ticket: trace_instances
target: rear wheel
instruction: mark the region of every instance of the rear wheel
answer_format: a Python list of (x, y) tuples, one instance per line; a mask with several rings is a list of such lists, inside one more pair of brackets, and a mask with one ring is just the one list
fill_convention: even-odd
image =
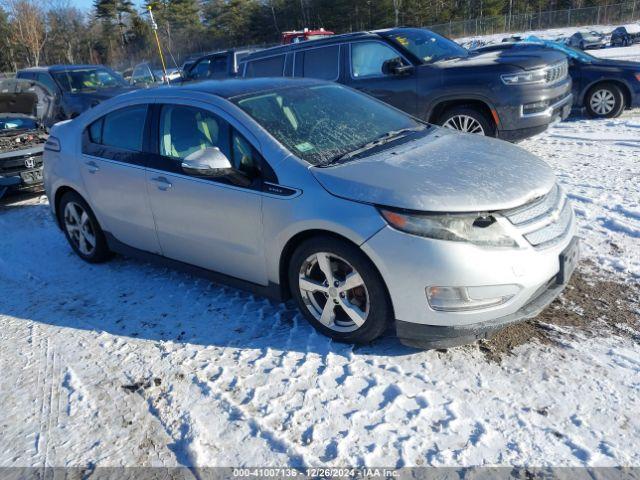
[(392, 316), (392, 310), (383, 280), (373, 265), (360, 249), (342, 240), (327, 237), (310, 239), (302, 243), (293, 254), (289, 266), (288, 276), (292, 295), (306, 319), (319, 331), (337, 341), (353, 343), (364, 343), (371, 342), (382, 334)]
[(111, 255), (103, 232), (95, 216), (88, 205), (80, 195), (74, 192), (67, 192), (63, 196), (58, 207), (58, 215), (61, 221), (66, 238), (72, 248), (80, 258), (90, 263), (99, 263), (108, 259)]
[(446, 128), (457, 130), (463, 132), (495, 137), (495, 127), (492, 122), (485, 113), (477, 109), (470, 107), (454, 107), (445, 111), (439, 119), (439, 124)]
[(620, 116), (624, 110), (625, 104), (624, 95), (621, 89), (617, 85), (610, 83), (602, 83), (591, 88), (585, 98), (585, 106), (587, 111), (590, 116), (598, 118), (612, 118)]

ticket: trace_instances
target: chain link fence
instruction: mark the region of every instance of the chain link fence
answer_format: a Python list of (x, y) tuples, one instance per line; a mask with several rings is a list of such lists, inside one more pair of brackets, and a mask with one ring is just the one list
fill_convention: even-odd
[(640, 1), (634, 1), (603, 6), (527, 13), (522, 14), (485, 17), (461, 21), (456, 21), (428, 26), (433, 31), (454, 38), (536, 30), (593, 25), (620, 25), (640, 20)]

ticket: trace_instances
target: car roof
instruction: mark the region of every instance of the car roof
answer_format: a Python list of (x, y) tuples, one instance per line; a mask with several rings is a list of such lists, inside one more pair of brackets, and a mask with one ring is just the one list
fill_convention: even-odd
[(22, 72), (39, 72), (48, 71), (52, 73), (58, 72), (89, 69), (92, 68), (108, 68), (103, 65), (99, 64), (84, 64), (70, 65), (58, 64), (58, 65), (35, 67), (31, 67), (19, 70)]
[(328, 35), (323, 38), (267, 48), (253, 53), (242, 59), (241, 62), (251, 61), (251, 60), (283, 54), (293, 51), (322, 46), (328, 46), (341, 43), (347, 41), (365, 39), (377, 39), (398, 33), (414, 30), (427, 30), (429, 29), (414, 27), (394, 27), (392, 28), (355, 32), (333, 35)]
[(150, 89), (143, 89), (134, 91), (126, 94), (128, 98), (137, 97), (141, 97), (160, 98), (164, 96), (170, 96), (178, 92), (183, 94), (186, 92), (198, 92), (218, 96), (226, 99), (263, 92), (269, 92), (287, 88), (306, 86), (323, 85), (333, 83), (320, 80), (310, 79), (276, 77), (278, 78), (261, 78), (212, 80), (188, 84), (180, 86), (167, 86)]
[(241, 60), (243, 62), (259, 58), (272, 56), (306, 48), (337, 44), (350, 40), (372, 38), (379, 38), (378, 32), (366, 31), (358, 32), (335, 35), (327, 35), (326, 38), (322, 38), (303, 42), (275, 46), (254, 52)]

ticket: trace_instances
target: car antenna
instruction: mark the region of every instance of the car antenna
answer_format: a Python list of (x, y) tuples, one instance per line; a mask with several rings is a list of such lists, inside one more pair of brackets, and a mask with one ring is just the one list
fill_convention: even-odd
[(158, 33), (157, 34), (158, 27), (153, 16), (152, 10), (152, 6), (148, 4), (147, 8), (150, 16), (152, 30), (153, 30), (156, 42), (158, 49), (163, 71), (164, 80), (169, 86), (169, 81), (166, 68), (164, 57), (160, 43)]

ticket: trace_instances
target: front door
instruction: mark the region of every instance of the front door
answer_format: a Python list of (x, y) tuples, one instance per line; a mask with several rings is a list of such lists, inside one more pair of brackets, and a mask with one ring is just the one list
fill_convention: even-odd
[(369, 40), (350, 43), (349, 49), (341, 49), (347, 53), (346, 61), (347, 67), (342, 76), (342, 82), (353, 88), (360, 90), (378, 99), (412, 115), (417, 114), (417, 99), (416, 95), (417, 83), (415, 72), (397, 75), (383, 73), (383, 65), (385, 61), (399, 58), (404, 64), (409, 65), (408, 61), (396, 50), (382, 41)]
[[(267, 285), (261, 210), (262, 201), (260, 173), (255, 163), (258, 153), (249, 143), (224, 120), (209, 110), (188, 105), (166, 104), (156, 106), (154, 116), (156, 124), (152, 130), (158, 132), (153, 159), (147, 172), (147, 188), (163, 255), (169, 258), (262, 285)], [(195, 152), (217, 146), (232, 162), (234, 170), (221, 177), (207, 177), (190, 175), (182, 167), (182, 162)]]
[(155, 253), (160, 252), (151, 211), (147, 200), (145, 166), (147, 156), (143, 152), (143, 141), (147, 115), (147, 105), (142, 104), (116, 110), (95, 121), (83, 132), (82, 147), (82, 162), (81, 166), (82, 178), (89, 196), (89, 202), (104, 230), (125, 244), (143, 250)]

